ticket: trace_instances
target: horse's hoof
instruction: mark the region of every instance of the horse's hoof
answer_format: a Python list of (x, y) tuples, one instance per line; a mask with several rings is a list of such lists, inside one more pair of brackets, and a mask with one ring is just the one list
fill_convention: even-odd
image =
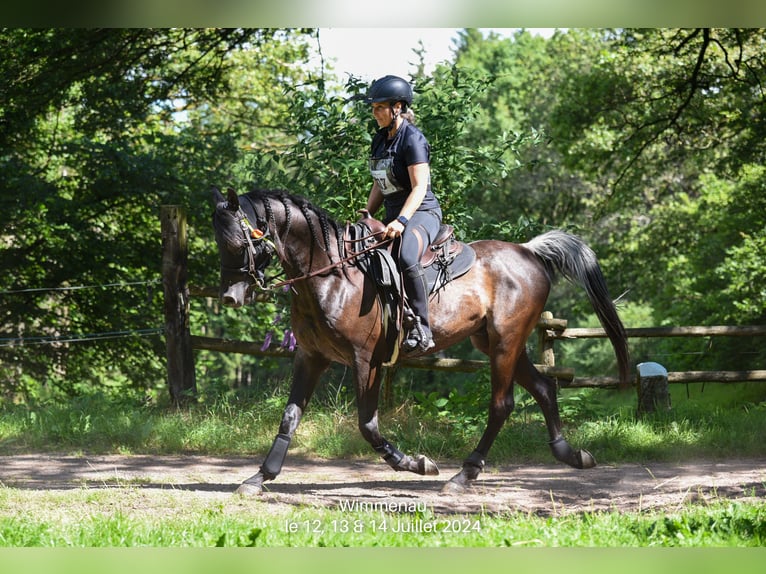
[(463, 470), (455, 475), (446, 482), (442, 488), (441, 492), (444, 494), (449, 494), (451, 495), (464, 493), (471, 490), (474, 483), (475, 478), (466, 475), (466, 469), (464, 468)]
[(465, 486), (451, 480), (448, 480), (441, 489), (441, 493), (451, 495), (464, 493), (466, 490)]
[(245, 482), (240, 485), (235, 492), (235, 494), (240, 496), (247, 497), (251, 497), (260, 495), (263, 491), (262, 485), (258, 485)]
[(597, 464), (596, 460), (590, 452), (584, 449), (583, 449), (578, 452), (578, 456), (580, 460), (580, 469), (587, 469), (595, 467)]
[(429, 458), (423, 455), (419, 455), (417, 460), (418, 468), (418, 473), (425, 476), (435, 476), (439, 475), (439, 470), (437, 465)]

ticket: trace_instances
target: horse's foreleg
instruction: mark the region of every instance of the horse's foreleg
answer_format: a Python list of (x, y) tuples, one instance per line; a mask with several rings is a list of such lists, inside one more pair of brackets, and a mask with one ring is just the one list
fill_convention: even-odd
[(596, 466), (595, 458), (586, 450), (574, 450), (564, 438), (561, 432), (562, 426), (559, 413), (556, 386), (555, 382), (538, 371), (524, 352), (517, 368), (516, 380), (523, 387), (528, 390), (541, 408), (544, 415), (550, 438), (549, 445), (555, 458), (575, 468), (584, 469)]
[(492, 445), (503, 425), (514, 408), (512, 385), (509, 385), (508, 392), (503, 396), (497, 397), (497, 400), (493, 400), (489, 410), (488, 424), (475, 450), (464, 460), (461, 471), (450, 479), (443, 487), (443, 492), (460, 492), (470, 487), (484, 469), (486, 458)]
[(508, 417), (514, 409), (513, 386), (513, 378), (514, 366), (518, 356), (519, 350), (503, 353), (495, 353), (491, 358), (491, 371), (492, 389), (487, 426), (476, 448), (464, 461), (460, 472), (451, 478), (443, 487), (443, 491), (447, 493), (461, 492), (470, 487), (484, 469), (485, 460), (494, 441)]
[(403, 453), (383, 437), (378, 427), (378, 405), (380, 381), (380, 367), (359, 366), (356, 370), (357, 378), (357, 401), (359, 421), (359, 429), (363, 437), (384, 460), (387, 464), (397, 471), (407, 471), (422, 475), (439, 475), (438, 466), (430, 459), (423, 455), (412, 457)]
[(321, 374), (329, 366), (329, 361), (321, 357), (310, 357), (298, 351), (295, 359), (292, 384), (289, 398), (282, 417), (278, 432), (269, 451), (258, 472), (249, 478), (240, 485), (236, 492), (243, 495), (256, 495), (262, 492), (264, 482), (274, 479), (280, 473), (293, 435), (296, 430)]

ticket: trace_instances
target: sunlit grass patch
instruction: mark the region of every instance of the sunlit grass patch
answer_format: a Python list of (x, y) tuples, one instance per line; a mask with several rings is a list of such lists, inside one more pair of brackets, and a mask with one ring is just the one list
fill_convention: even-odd
[(376, 511), (360, 511), (286, 506), (277, 509), (262, 500), (244, 500), (229, 495), (215, 498), (190, 496), (188, 492), (127, 487), (120, 488), (88, 489), (47, 492), (0, 488), (0, 546), (65, 547), (113, 547), (128, 546), (189, 547), (370, 546), (459, 547), (684, 547), (763, 546), (766, 542), (766, 506), (763, 502), (745, 503), (713, 499), (707, 506), (685, 506), (672, 510), (631, 513), (613, 511), (585, 512), (547, 516), (517, 511), (500, 514), (441, 515), (428, 508), (424, 511), (395, 513)]

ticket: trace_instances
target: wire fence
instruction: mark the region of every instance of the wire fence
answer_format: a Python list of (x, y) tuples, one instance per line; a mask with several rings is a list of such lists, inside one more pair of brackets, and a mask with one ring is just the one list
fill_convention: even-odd
[[(80, 334), (32, 335), (28, 336), (0, 337), (0, 348), (9, 347), (20, 347), (42, 345), (56, 345), (72, 343), (119, 339), (137, 337), (147, 337), (156, 336), (164, 333), (164, 327), (149, 327), (134, 329), (126, 329)], [(162, 279), (156, 278), (151, 280), (108, 283), (104, 284), (50, 287), (30, 288), (0, 291), (0, 296), (24, 294), (44, 293), (48, 292), (52, 293), (94, 289), (120, 288), (160, 284)]]
[(0, 296), (5, 295), (31, 293), (72, 291), (79, 290), (105, 288), (122, 287), (143, 285), (156, 284), (161, 283), (161, 279), (157, 278), (152, 280), (129, 282), (124, 282), (95, 285), (66, 286), (62, 287), (27, 288), (23, 289), (0, 291)]
[(164, 328), (148, 328), (146, 329), (140, 329), (84, 334), (73, 334), (50, 336), (39, 336), (8, 338), (0, 338), (0, 348), (4, 347), (25, 346), (70, 343), (134, 337), (142, 337), (153, 336), (164, 333)]

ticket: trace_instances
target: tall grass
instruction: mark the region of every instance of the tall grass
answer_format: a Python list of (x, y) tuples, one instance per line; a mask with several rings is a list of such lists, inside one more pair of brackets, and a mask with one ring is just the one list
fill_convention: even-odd
[[(734, 502), (712, 498), (705, 506), (682, 506), (669, 511), (636, 513), (592, 512), (546, 516), (517, 512), (499, 515), (437, 516), (430, 510), (409, 514), (362, 513), (301, 507), (274, 508), (268, 501), (223, 497), (189, 497), (189, 492), (131, 487), (42, 491), (0, 487), (0, 546), (270, 546), (509, 546), (513, 547), (762, 546), (766, 543), (766, 504), (762, 501)], [(127, 394), (93, 394), (66, 401), (54, 400), (0, 406), (0, 455), (24, 452), (259, 454), (267, 452), (280, 421), (287, 391), (283, 382), (270, 390), (247, 394), (207, 394), (197, 403), (179, 410)], [(764, 456), (762, 437), (766, 435), (766, 407), (756, 387), (717, 386), (703, 390), (699, 387), (673, 389), (673, 409), (646, 418), (635, 417), (633, 395), (600, 391), (561, 391), (560, 403), (566, 433), (573, 444), (590, 449), (602, 463)], [(380, 421), (384, 434), (406, 452), (422, 452), (438, 460), (459, 460), (474, 448), (485, 425), (486, 384), (444, 394), (415, 392), (401, 385), (396, 406), (382, 410)], [(320, 391), (299, 428), (290, 450), (323, 457), (376, 457), (357, 431), (356, 412), (351, 392), (340, 384)], [(519, 391), (514, 412), (489, 455), (492, 462), (552, 462), (544, 422), (536, 403)], [(431, 524), (429, 532), (411, 532), (424, 524)]]

